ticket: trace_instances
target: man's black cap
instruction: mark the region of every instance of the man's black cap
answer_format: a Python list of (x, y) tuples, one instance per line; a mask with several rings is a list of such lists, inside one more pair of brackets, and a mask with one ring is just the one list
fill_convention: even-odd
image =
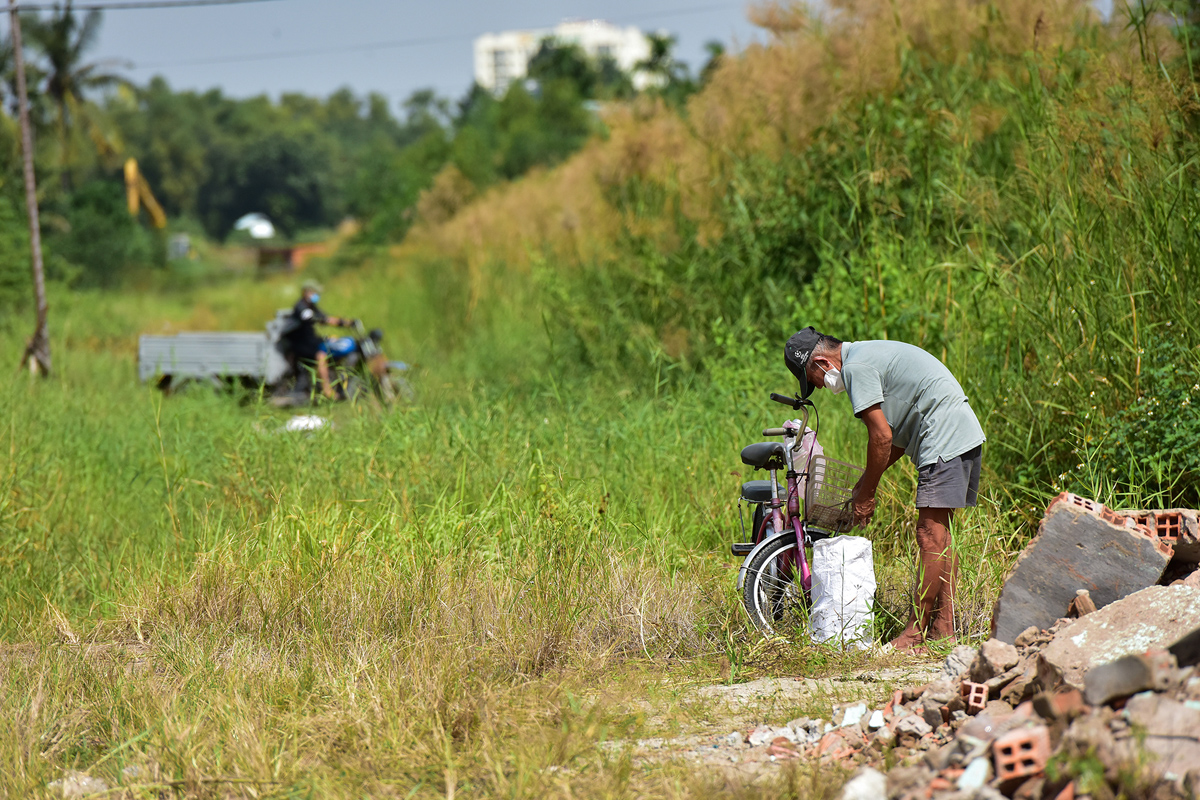
[(800, 394), (802, 398), (807, 399), (814, 388), (807, 379), (806, 369), (813, 350), (822, 337), (813, 327), (809, 326), (791, 336), (785, 345), (785, 362), (788, 368), (799, 380), (801, 388)]

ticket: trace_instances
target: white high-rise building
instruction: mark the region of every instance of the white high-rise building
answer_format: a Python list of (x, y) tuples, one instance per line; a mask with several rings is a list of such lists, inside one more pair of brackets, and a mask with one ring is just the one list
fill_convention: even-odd
[(543, 40), (551, 38), (564, 43), (579, 45), (582, 50), (593, 58), (611, 57), (622, 70), (631, 74), (634, 87), (640, 90), (654, 82), (652, 76), (634, 69), (638, 63), (647, 59), (650, 54), (650, 44), (646, 34), (636, 27), (621, 28), (601, 20), (565, 21), (551, 29), (518, 30), (484, 34), (474, 40), (474, 70), (476, 83), (493, 92), (503, 91), (512, 81), (525, 78), (528, 71), (528, 64), (537, 52)]

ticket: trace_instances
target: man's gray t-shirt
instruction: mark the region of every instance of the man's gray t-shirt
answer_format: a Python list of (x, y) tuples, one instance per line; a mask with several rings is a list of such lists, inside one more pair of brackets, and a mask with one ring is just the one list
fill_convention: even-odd
[(939, 360), (919, 347), (901, 342), (880, 340), (843, 343), (841, 373), (855, 415), (879, 403), (892, 430), (893, 446), (902, 447), (918, 468), (934, 463), (940, 458), (946, 461), (963, 454), (984, 442), (987, 438), (958, 381)]

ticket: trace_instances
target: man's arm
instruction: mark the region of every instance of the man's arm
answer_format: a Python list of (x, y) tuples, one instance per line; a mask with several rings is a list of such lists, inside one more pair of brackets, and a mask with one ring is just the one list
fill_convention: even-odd
[(336, 316), (327, 315), (315, 306), (313, 306), (314, 318), (315, 323), (336, 327), (352, 327), (354, 319), (336, 317)]
[(880, 403), (867, 408), (859, 415), (868, 430), (867, 464), (863, 475), (856, 485), (853, 496), (854, 520), (855, 525), (865, 526), (873, 516), (875, 508), (875, 494), (882, 475), (904, 452), (902, 448), (892, 447), (892, 432)]

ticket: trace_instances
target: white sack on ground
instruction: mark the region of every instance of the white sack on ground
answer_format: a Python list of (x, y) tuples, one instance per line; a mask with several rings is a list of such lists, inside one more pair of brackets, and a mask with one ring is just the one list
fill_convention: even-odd
[(871, 543), (867, 538), (853, 536), (837, 536), (814, 542), (812, 562), (812, 596), (813, 604), (811, 618), (812, 639), (817, 642), (834, 641), (843, 645), (866, 649), (872, 645), (872, 607), (876, 588)]

